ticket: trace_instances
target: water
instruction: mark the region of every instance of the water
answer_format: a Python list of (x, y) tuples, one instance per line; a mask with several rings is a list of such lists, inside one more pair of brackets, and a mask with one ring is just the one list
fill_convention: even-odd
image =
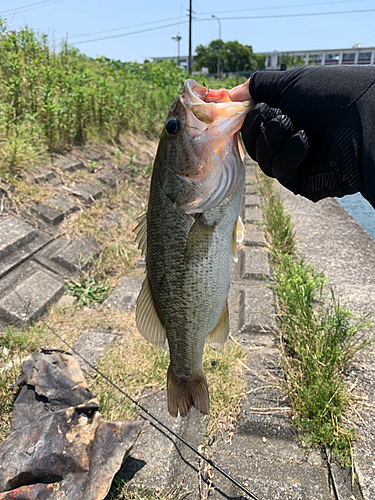
[(357, 193), (353, 195), (348, 195), (341, 198), (337, 198), (337, 200), (346, 210), (363, 228), (374, 240), (375, 238), (375, 210), (366, 199), (364, 199), (360, 193)]

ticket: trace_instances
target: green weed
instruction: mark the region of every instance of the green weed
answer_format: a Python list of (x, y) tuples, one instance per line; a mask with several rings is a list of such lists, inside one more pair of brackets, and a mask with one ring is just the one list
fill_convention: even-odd
[(366, 348), (370, 342), (366, 340), (363, 333), (369, 325), (366, 317), (356, 318), (348, 308), (341, 305), (336, 299), (332, 290), (327, 290), (327, 278), (323, 272), (318, 272), (297, 255), (294, 229), (290, 215), (286, 213), (280, 197), (273, 187), (270, 179), (259, 176), (258, 181), (261, 193), (264, 197), (263, 209), (268, 249), (273, 267), (272, 287), (275, 292), (279, 327), (281, 332), (281, 364), (285, 377), (281, 385), (288, 397), (292, 411), (292, 422), (299, 431), (301, 439), (309, 445), (328, 445), (344, 465), (351, 465), (350, 442), (355, 439), (354, 429), (346, 426), (343, 420), (353, 400), (353, 396), (344, 381), (344, 369), (357, 353)]
[(80, 271), (78, 279), (75, 281), (71, 281), (67, 283), (67, 294), (78, 298), (77, 305), (90, 307), (94, 303), (101, 303), (107, 298), (110, 292), (110, 289), (106, 283), (98, 283), (95, 278), (91, 277), (87, 272)]

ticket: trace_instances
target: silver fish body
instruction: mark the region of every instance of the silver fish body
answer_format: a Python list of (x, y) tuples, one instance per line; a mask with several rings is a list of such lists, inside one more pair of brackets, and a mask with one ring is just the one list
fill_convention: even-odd
[[(139, 244), (146, 254), (146, 277), (137, 303), (136, 318), (138, 329), (145, 338), (158, 345), (163, 345), (167, 337), (170, 354), (170, 365), (168, 371), (168, 411), (173, 416), (185, 416), (193, 404), (205, 415), (209, 410), (209, 398), (206, 380), (202, 364), (203, 348), (208, 335), (212, 343), (220, 345), (227, 340), (229, 332), (227, 298), (230, 282), (231, 255), (235, 252), (236, 227), (239, 216), (245, 176), (236, 131), (226, 138), (229, 145), (221, 149), (215, 142), (217, 137), (207, 133), (211, 118), (214, 124), (218, 117), (205, 116), (208, 126), (189, 135), (188, 126), (190, 108), (178, 98), (172, 107), (166, 121), (178, 119), (180, 129), (177, 134), (170, 134), (164, 129), (154, 164), (147, 215), (141, 219), (136, 231)], [(214, 168), (224, 170), (221, 157), (229, 156), (230, 174), (213, 172)], [(198, 92), (201, 97), (206, 90), (190, 80), (194, 98)], [(197, 115), (201, 118), (202, 110), (189, 119), (195, 129)], [(242, 123), (241, 117), (235, 116), (238, 131)], [(246, 104), (240, 110), (244, 118), (247, 110)], [(194, 109), (204, 107), (206, 103), (202, 100)], [(173, 144), (178, 133), (182, 136), (179, 142)]]

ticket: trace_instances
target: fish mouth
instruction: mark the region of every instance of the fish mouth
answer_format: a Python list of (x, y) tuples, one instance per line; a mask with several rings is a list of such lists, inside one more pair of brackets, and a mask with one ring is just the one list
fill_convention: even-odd
[(216, 207), (233, 191), (238, 179), (242, 162), (242, 149), (239, 138), (239, 131), (246, 115), (252, 105), (252, 101), (240, 102), (232, 102), (228, 96), (228, 89), (211, 90), (199, 84), (192, 79), (188, 79), (185, 83), (179, 99), (185, 110), (185, 132), (190, 140), (199, 142), (203, 146), (196, 165), (187, 171), (178, 171), (174, 174), (189, 188), (191, 195), (188, 200), (177, 200), (177, 205), (187, 213), (200, 213)]

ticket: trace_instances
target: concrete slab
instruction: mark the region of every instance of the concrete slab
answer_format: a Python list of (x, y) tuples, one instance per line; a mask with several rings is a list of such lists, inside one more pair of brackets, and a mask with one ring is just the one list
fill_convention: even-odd
[(63, 212), (65, 216), (66, 216), (78, 210), (78, 206), (76, 205), (67, 198), (60, 195), (58, 195), (48, 199), (45, 203), (45, 204), (55, 209), (56, 210)]
[(115, 170), (111, 170), (109, 171), (97, 174), (97, 179), (104, 184), (112, 188), (116, 187), (120, 184), (122, 179), (121, 180), (120, 173)]
[(273, 305), (274, 303), (274, 298), (272, 290), (267, 286), (267, 282), (252, 280), (248, 285), (241, 290), (239, 297), (241, 314), (240, 312), (239, 330), (243, 333), (258, 333), (272, 331), (276, 331), (275, 313)]
[(124, 277), (120, 283), (106, 300), (104, 303), (104, 306), (118, 310), (128, 312), (132, 311), (135, 307), (137, 298), (142, 287), (143, 279)]
[(263, 219), (262, 214), (259, 208), (255, 206), (245, 206), (243, 209), (243, 222), (245, 223), (249, 223), (254, 224), (262, 222)]
[(254, 194), (245, 194), (243, 200), (243, 206), (246, 207), (250, 207), (259, 206), (260, 204), (260, 198), (258, 194), (256, 193)]
[(72, 188), (70, 190), (73, 194), (81, 198), (88, 203), (92, 203), (101, 197), (103, 193), (103, 189), (104, 188), (93, 182), (83, 182)]
[(35, 214), (41, 218), (45, 222), (52, 225), (56, 225), (62, 222), (64, 218), (64, 212), (47, 205), (43, 204), (38, 204), (31, 208), (31, 212)]
[[(90, 331), (82, 332), (77, 340), (74, 344), (74, 349), (93, 366), (96, 366), (98, 362), (103, 355), (106, 349), (116, 340), (117, 336), (108, 332), (99, 330)], [(80, 357), (73, 353), (73, 354), (77, 359), (82, 370), (85, 375), (91, 375), (94, 370)]]
[(241, 278), (244, 279), (260, 279), (258, 280), (267, 279), (270, 275), (270, 269), (269, 265), (268, 256), (265, 249), (260, 247), (252, 246), (245, 246), (244, 251), (239, 254), (240, 256), (239, 262), (240, 266)]
[(55, 159), (55, 162), (59, 168), (64, 171), (70, 173), (85, 168), (84, 164), (79, 160), (65, 156), (60, 156)]
[(117, 227), (121, 226), (123, 218), (119, 213), (113, 211), (105, 217), (100, 221), (100, 226), (102, 230), (107, 231)]
[(257, 227), (257, 225), (250, 224), (246, 224), (245, 227), (244, 245), (249, 246), (259, 246), (264, 247), (265, 245), (265, 239), (264, 232)]
[(53, 261), (69, 271), (74, 272), (81, 269), (86, 270), (92, 260), (98, 256), (100, 252), (100, 245), (92, 238), (86, 235), (70, 243), (59, 253), (52, 257)]
[(39, 167), (35, 172), (33, 178), (36, 183), (46, 182), (50, 182), (52, 179), (56, 177), (54, 172), (50, 170), (43, 168), (44, 167)]
[(29, 242), (36, 237), (37, 233), (31, 225), (12, 217), (7, 218), (7, 219), (0, 221), (0, 259), (1, 259), (13, 252), (23, 245)]
[(15, 324), (28, 323), (36, 319), (45, 312), (49, 305), (56, 301), (64, 292), (64, 284), (49, 273), (44, 271), (38, 270), (16, 286), (17, 287), (0, 300), (0, 315), (7, 323)]

